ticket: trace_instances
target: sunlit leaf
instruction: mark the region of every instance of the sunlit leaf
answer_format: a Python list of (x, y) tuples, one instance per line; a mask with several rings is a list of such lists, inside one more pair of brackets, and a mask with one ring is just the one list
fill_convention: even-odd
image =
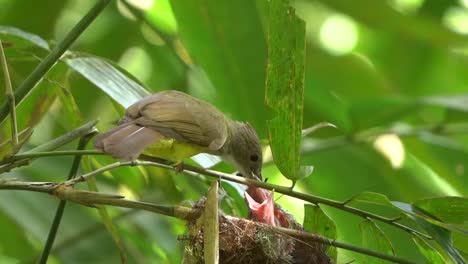
[[(312, 204), (304, 204), (304, 223), (303, 225), (304, 229), (312, 233), (322, 235), (330, 239), (337, 239), (337, 235), (335, 223), (333, 221), (320, 207)], [(337, 255), (337, 251), (335, 247), (331, 247), (327, 250), (327, 254), (336, 261)]]

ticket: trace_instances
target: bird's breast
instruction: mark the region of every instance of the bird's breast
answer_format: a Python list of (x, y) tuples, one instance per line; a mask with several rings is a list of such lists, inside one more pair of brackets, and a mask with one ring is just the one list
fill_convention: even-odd
[(206, 148), (203, 147), (196, 144), (181, 142), (174, 139), (164, 139), (150, 145), (145, 149), (144, 154), (176, 162), (180, 162), (185, 159), (206, 151)]

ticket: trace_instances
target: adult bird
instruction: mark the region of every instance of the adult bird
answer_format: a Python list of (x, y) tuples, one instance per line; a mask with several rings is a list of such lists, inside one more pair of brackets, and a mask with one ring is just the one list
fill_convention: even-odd
[(129, 161), (137, 159), (142, 153), (171, 161), (177, 164), (190, 157), (200, 153), (206, 153), (219, 156), (224, 160), (232, 164), (246, 177), (261, 179), (262, 155), (260, 141), (254, 129), (250, 124), (232, 120), (212, 105), (206, 102), (179, 91), (167, 90), (151, 95), (140, 100), (129, 107), (117, 126), (109, 131), (98, 136), (95, 141), (94, 147), (123, 161)]

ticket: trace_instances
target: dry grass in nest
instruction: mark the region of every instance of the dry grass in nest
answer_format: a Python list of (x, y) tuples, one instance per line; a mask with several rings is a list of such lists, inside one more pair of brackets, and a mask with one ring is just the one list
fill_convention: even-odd
[[(285, 263), (283, 264), (316, 264), (331, 263), (330, 259), (325, 252), (327, 247), (314, 241), (304, 241), (282, 234), (275, 232), (270, 226), (242, 218), (221, 215), (219, 218), (219, 250), (220, 258), (219, 263), (238, 264)], [(196, 222), (201, 213), (192, 215), (188, 220), (189, 226), (191, 236), (187, 239), (188, 243), (185, 249), (185, 259), (184, 263), (204, 263), (203, 258), (203, 229), (195, 230), (197, 226)], [(199, 203), (196, 209), (202, 210)]]

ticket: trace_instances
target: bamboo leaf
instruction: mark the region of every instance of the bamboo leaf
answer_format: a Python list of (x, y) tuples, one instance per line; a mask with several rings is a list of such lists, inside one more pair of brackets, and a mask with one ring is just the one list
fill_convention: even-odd
[(146, 89), (136, 82), (127, 77), (113, 66), (104, 60), (96, 57), (78, 57), (67, 59), (66, 62), (71, 68), (78, 72), (117, 102), (126, 108), (135, 102), (150, 94)]

